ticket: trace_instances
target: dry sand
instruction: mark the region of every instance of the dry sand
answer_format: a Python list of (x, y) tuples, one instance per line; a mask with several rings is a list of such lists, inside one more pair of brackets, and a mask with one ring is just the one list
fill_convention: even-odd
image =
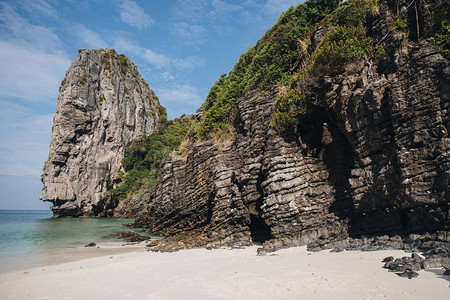
[(212, 250), (200, 249), (186, 250), (173, 253), (160, 253), (148, 252), (142, 249), (132, 252), (86, 259), (78, 261), (0, 274), (0, 299), (198, 299), (409, 299), (450, 299), (449, 276), (443, 276), (443, 269), (433, 269), (419, 272), (419, 277), (411, 280), (400, 277), (382, 268), (381, 260), (387, 256), (401, 257), (408, 254), (402, 251), (387, 251), (365, 252), (353, 251), (337, 253), (326, 251), (315, 253), (308, 252), (305, 247), (296, 247), (282, 250), (266, 256), (256, 256), (256, 246), (243, 249), (218, 249)]

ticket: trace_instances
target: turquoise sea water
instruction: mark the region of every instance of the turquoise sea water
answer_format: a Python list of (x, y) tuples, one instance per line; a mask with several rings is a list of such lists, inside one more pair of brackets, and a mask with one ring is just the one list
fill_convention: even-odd
[(76, 249), (92, 242), (104, 246), (117, 246), (123, 243), (112, 235), (121, 231), (130, 231), (130, 228), (123, 225), (131, 223), (133, 219), (93, 218), (75, 218), (53, 219), (51, 211), (11, 210), (0, 210), (0, 272), (8, 271), (25, 267), (32, 267), (39, 264), (39, 260), (43, 257), (48, 257), (53, 254), (72, 249)]

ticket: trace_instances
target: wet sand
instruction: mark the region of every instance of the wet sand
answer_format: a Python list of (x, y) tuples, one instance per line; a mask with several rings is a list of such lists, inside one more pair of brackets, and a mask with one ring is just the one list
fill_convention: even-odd
[(132, 245), (126, 245), (125, 243), (115, 242), (117, 243), (99, 244), (98, 246), (92, 247), (62, 248), (49, 249), (35, 253), (31, 252), (28, 256), (18, 257), (11, 257), (10, 259), (2, 260), (0, 267), (0, 274), (3, 273), (24, 270), (34, 268), (60, 264), (82, 260), (92, 258), (125, 253), (134, 252), (145, 248), (145, 243)]

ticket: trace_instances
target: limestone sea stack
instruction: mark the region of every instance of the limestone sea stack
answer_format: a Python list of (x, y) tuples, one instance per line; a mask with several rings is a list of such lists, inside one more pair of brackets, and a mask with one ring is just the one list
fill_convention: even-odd
[(44, 185), (40, 200), (53, 202), (52, 210), (55, 217), (68, 216), (111, 216), (116, 205), (108, 192), (120, 182), (119, 172), (122, 168), (121, 161), (123, 157), (124, 148), (135, 138), (153, 133), (159, 124), (159, 111), (160, 105), (158, 99), (138, 71), (136, 66), (124, 55), (119, 55), (112, 49), (91, 50), (85, 49), (79, 51), (78, 55), (73, 61), (62, 81), (57, 101), (49, 153), (41, 179)]

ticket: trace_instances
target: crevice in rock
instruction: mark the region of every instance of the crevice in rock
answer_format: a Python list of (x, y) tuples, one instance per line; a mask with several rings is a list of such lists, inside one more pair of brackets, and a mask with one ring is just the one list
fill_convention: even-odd
[(339, 131), (337, 127), (330, 122), (322, 124), (324, 128), (331, 137), (332, 141), (324, 147), (324, 149), (322, 157), (324, 162), (327, 167), (329, 174), (328, 180), (335, 190), (335, 200), (330, 207), (330, 211), (336, 214), (341, 219), (351, 218), (353, 214), (353, 202), (350, 193), (351, 187), (349, 180), (351, 173), (351, 169), (350, 162), (352, 161), (351, 156), (351, 148), (344, 136)]
[(249, 227), (253, 243), (257, 244), (261, 244), (268, 240), (272, 239), (273, 237), (271, 233), (271, 229), (266, 223), (263, 218), (259, 215), (250, 214), (250, 222)]
[(323, 128), (322, 124), (324, 123), (325, 113), (323, 109), (315, 105), (311, 105), (308, 115), (304, 116), (299, 123), (297, 130), (298, 135), (296, 137), (296, 141), (302, 149), (302, 156), (312, 156), (317, 157), (318, 154), (318, 150), (321, 146), (323, 133)]
[(207, 204), (207, 209), (206, 224), (210, 224), (212, 219), (213, 209), (214, 208), (213, 201), (215, 197), (215, 193), (211, 193), (208, 199)]
[[(249, 227), (251, 234), (252, 241), (257, 244), (263, 243), (268, 240), (273, 239), (273, 237), (270, 226), (266, 223), (263, 217), (263, 212), (262, 207), (264, 199), (264, 194), (262, 188), (262, 183), (266, 177), (262, 169), (258, 175), (256, 184), (256, 188), (260, 196), (257, 200), (255, 204), (256, 206), (256, 210), (257, 214), (250, 214), (250, 223)], [(266, 147), (267, 139), (266, 140), (263, 149)]]
[(409, 27), (409, 37), (408, 37), (410, 41), (417, 41), (424, 36), (424, 20), (423, 11), (424, 9), (419, 1), (415, 0), (409, 5), (408, 10), (407, 16)]

